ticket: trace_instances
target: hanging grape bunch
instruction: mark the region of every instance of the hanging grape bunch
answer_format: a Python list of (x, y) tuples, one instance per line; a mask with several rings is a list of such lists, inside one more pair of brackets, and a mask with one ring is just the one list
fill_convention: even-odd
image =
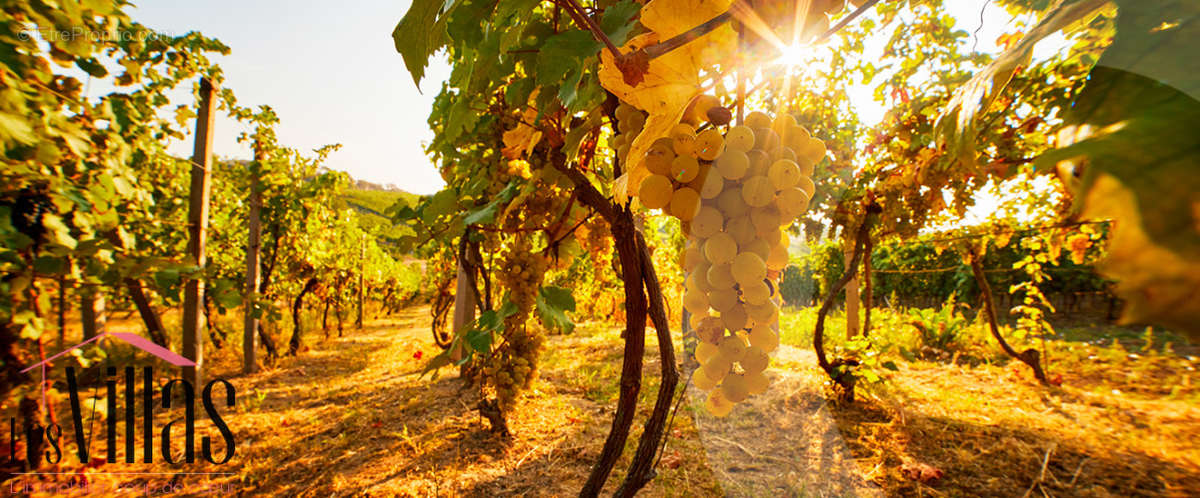
[[(747, 115), (744, 125), (731, 126), (723, 135), (719, 128), (729, 122), (729, 114), (713, 96), (699, 96), (667, 137), (656, 139), (643, 161), (650, 173), (636, 189), (637, 198), (647, 208), (660, 209), (681, 220), (688, 239), (682, 263), (687, 274), (683, 305), (692, 315), (690, 323), (700, 341), (694, 355), (701, 366), (692, 376), (695, 386), (709, 392), (706, 408), (721, 418), (746, 397), (764, 392), (769, 384), (765, 372), (771, 352), (778, 347), (779, 275), (788, 262), (788, 235), (782, 230), (805, 212), (816, 187), (811, 178), (815, 166), (825, 154), (825, 145), (786, 113), (773, 120), (766, 114), (758, 111)], [(703, 119), (709, 127), (696, 130)]]
[(500, 267), (497, 275), (500, 282), (508, 292), (508, 299), (517, 306), (517, 312), (504, 318), (503, 341), (486, 360), (482, 369), (480, 381), (492, 380), (501, 406), (511, 407), (519, 390), (528, 389), (536, 377), (538, 360), (545, 338), (544, 331), (526, 326), (536, 303), (536, 296), (548, 267), (548, 262), (544, 256), (533, 250), (527, 239), (517, 238), (500, 253)]
[(626, 162), (629, 151), (634, 140), (641, 132), (646, 122), (646, 114), (636, 108), (625, 103), (621, 103), (615, 110), (614, 114), (617, 119), (617, 134), (610, 140), (609, 145), (616, 153), (617, 157), (622, 163)]

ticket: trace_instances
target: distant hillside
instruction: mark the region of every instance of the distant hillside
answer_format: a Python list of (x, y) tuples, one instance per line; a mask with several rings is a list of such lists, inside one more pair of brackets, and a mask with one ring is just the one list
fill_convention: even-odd
[(402, 199), (406, 201), (411, 205), (420, 201), (421, 196), (404, 191), (390, 185), (386, 187), (366, 181), (359, 180), (353, 182), (349, 188), (343, 192), (342, 199), (346, 206), (359, 212), (359, 225), (369, 232), (388, 238), (396, 238), (403, 234), (393, 226), (391, 221), (386, 214), (389, 208)]

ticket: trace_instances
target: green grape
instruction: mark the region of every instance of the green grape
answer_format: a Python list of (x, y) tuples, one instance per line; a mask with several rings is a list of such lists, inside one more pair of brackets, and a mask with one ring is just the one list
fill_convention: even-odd
[(724, 179), (735, 180), (740, 179), (744, 176), (750, 165), (750, 160), (745, 152), (735, 149), (727, 149), (724, 153), (717, 158), (714, 164), (715, 168)]
[(796, 186), (802, 177), (800, 168), (794, 161), (783, 159), (773, 163), (768, 170), (768, 176), (775, 190), (781, 190)]
[(653, 173), (666, 176), (670, 174), (672, 161), (677, 157), (672, 147), (672, 141), (668, 138), (660, 138), (654, 142), (646, 153), (645, 162), (646, 167)]
[(701, 204), (699, 193), (688, 187), (684, 187), (675, 191), (669, 203), (669, 213), (682, 221), (689, 221), (693, 219), (700, 210)]
[(709, 262), (715, 265), (727, 263), (731, 262), (734, 257), (737, 253), (737, 245), (732, 236), (726, 233), (717, 233), (705, 241), (704, 252)]
[(755, 141), (755, 136), (753, 130), (747, 126), (735, 126), (728, 131), (725, 137), (727, 150), (736, 150), (744, 153), (753, 149)]
[(710, 161), (714, 160), (724, 152), (725, 148), (725, 144), (724, 139), (719, 131), (711, 128), (702, 132), (697, 135), (695, 150), (697, 157), (703, 160)]
[(763, 207), (775, 200), (775, 190), (767, 177), (763, 176), (755, 176), (745, 180), (742, 189), (742, 196), (747, 206), (754, 207)]
[(745, 118), (745, 125), (751, 128), (770, 128), (772, 124), (772, 120), (766, 113), (759, 111), (755, 111), (748, 114)]
[(695, 157), (687, 156), (676, 156), (669, 165), (669, 172), (671, 177), (677, 182), (686, 184), (694, 179), (700, 171), (700, 164)]
[(664, 208), (670, 203), (674, 190), (671, 180), (665, 176), (659, 175), (650, 175), (643, 180), (638, 191), (638, 197), (644, 206), (651, 209), (657, 209)]

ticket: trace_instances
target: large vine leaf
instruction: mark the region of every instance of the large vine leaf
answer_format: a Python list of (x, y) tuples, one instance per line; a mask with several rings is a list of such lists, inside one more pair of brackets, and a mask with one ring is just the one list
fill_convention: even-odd
[(576, 303), (570, 289), (552, 286), (545, 286), (539, 289), (536, 299), (536, 306), (543, 321), (546, 325), (557, 329), (565, 333), (571, 333), (574, 328), (574, 324), (566, 314), (567, 311), (575, 311)]
[[(635, 87), (626, 82), (622, 72), (609, 51), (601, 52), (600, 83), (621, 100), (649, 113), (642, 131), (631, 144), (625, 173), (614, 184), (614, 194), (620, 203), (628, 199), (628, 189), (637, 187), (648, 173), (643, 164), (644, 155), (655, 139), (666, 135), (670, 128), (678, 122), (690, 101), (701, 92), (701, 71), (733, 52), (736, 42), (736, 34), (729, 25), (725, 25), (664, 55), (650, 61), (642, 81)], [(621, 53), (630, 53), (686, 31), (725, 11), (730, 3), (725, 0), (651, 0), (642, 10), (641, 23), (653, 31), (633, 38), (621, 48)]]
[(408, 11), (393, 30), (392, 36), (396, 50), (400, 53), (418, 89), (428, 63), (428, 58), (444, 45), (446, 37), (446, 17), (461, 0), (413, 0)]
[(1061, 0), (1050, 9), (1038, 24), (1021, 38), (1017, 44), (1003, 53), (956, 91), (949, 104), (940, 116), (935, 126), (940, 140), (946, 145), (948, 153), (968, 166), (975, 166), (975, 143), (978, 132), (976, 121), (991, 105), (1012, 79), (1019, 67), (1028, 66), (1033, 51), (1038, 42), (1049, 36), (1098, 11), (1107, 4), (1109, 0)]
[(1116, 38), (1091, 74), (1063, 121), (1082, 130), (1083, 140), (1044, 155), (1038, 162), (1043, 168), (1065, 161), (1080, 161), (1087, 165), (1079, 187), (1078, 206), (1083, 216), (1116, 219), (1108, 259), (1099, 267), (1103, 274), (1118, 281), (1117, 293), (1128, 302), (1125, 321), (1148, 321), (1176, 328), (1200, 338), (1200, 174), (1200, 100), (1200, 60), (1195, 57), (1195, 40), (1200, 38), (1200, 4), (1191, 0), (1119, 1)]

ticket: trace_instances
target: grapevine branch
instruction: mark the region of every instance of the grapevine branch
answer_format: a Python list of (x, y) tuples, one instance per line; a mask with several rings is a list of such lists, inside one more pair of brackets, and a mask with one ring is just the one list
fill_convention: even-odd
[(624, 208), (610, 225), (623, 276), (626, 314), (626, 325), (624, 337), (624, 354), (619, 389), (618, 404), (610, 431), (599, 459), (593, 468), (580, 494), (587, 497), (593, 497), (598, 495), (622, 451), (627, 440), (636, 410), (636, 405), (641, 386), (642, 364), (645, 347), (645, 331), (647, 312), (647, 302), (642, 283), (644, 278), (635, 236), (636, 231), (630, 211)]
[[(734, 19), (734, 9), (743, 9), (750, 8), (743, 2), (737, 1), (727, 11), (683, 33), (669, 39), (641, 49), (647, 56), (650, 61), (670, 52), (715, 30)], [(851, 22), (879, 2), (879, 0), (870, 0), (852, 12), (835, 25), (814, 39), (810, 44), (817, 44), (825, 41), (844, 28)]]
[(641, 49), (648, 56), (649, 60), (655, 59), (672, 51), (713, 31), (729, 22), (733, 17), (731, 9), (683, 33), (669, 39)]
[(648, 246), (643, 235), (639, 232), (635, 232), (642, 270), (642, 275), (649, 300), (650, 317), (655, 327), (660, 353), (661, 379), (653, 411), (647, 420), (636, 451), (624, 481), (614, 495), (618, 496), (631, 497), (655, 477), (654, 465), (659, 441), (663, 438), (667, 419), (670, 414), (674, 393), (679, 381), (679, 377), (668, 318), (664, 310), (664, 300), (660, 284), (655, 271)]
[(869, 0), (825, 32), (809, 43), (814, 45), (824, 42), (842, 29), (855, 19), (877, 4), (881, 0)]
[(566, 156), (558, 149), (550, 154), (551, 164), (569, 177), (574, 184), (579, 200), (595, 210), (609, 223), (621, 268), (625, 298), (626, 326), (624, 333), (624, 356), (620, 380), (618, 401), (611, 428), (599, 458), (592, 469), (580, 495), (586, 497), (598, 496), (622, 451), (627, 440), (636, 410), (636, 405), (641, 386), (642, 370), (642, 360), (645, 348), (645, 330), (648, 306), (642, 283), (644, 278), (635, 235), (636, 231), (631, 213), (628, 209), (620, 208), (602, 195), (580, 171), (567, 165)]
[(1040, 353), (1035, 349), (1028, 349), (1020, 354), (1008, 344), (999, 331), (996, 311), (992, 292), (982, 268), (982, 257), (972, 248), (967, 248), (967, 256), (970, 261), (973, 273), (983, 295), (986, 315), (991, 332), (1006, 354), (1026, 364), (1032, 369), (1035, 376), (1043, 385), (1048, 385), (1048, 381), (1040, 363)]
[(837, 368), (842, 365), (842, 360), (838, 360), (836, 365), (828, 361), (824, 349), (824, 324), (826, 316), (831, 309), (836, 296), (848, 283), (856, 275), (858, 266), (863, 257), (863, 248), (869, 237), (871, 226), (883, 209), (875, 204), (871, 204), (867, 206), (867, 214), (857, 231), (852, 258), (847, 270), (842, 276), (828, 291), (818, 313), (813, 336), (813, 344), (819, 365), (833, 381), (843, 388), (843, 399), (853, 401), (854, 376), (848, 372), (838, 372)]
[(592, 19), (585, 14), (583, 9), (576, 0), (554, 0), (555, 4), (564, 8), (575, 23), (582, 29), (591, 33), (596, 40), (604, 44), (615, 59), (620, 59), (622, 54), (620, 50)]

